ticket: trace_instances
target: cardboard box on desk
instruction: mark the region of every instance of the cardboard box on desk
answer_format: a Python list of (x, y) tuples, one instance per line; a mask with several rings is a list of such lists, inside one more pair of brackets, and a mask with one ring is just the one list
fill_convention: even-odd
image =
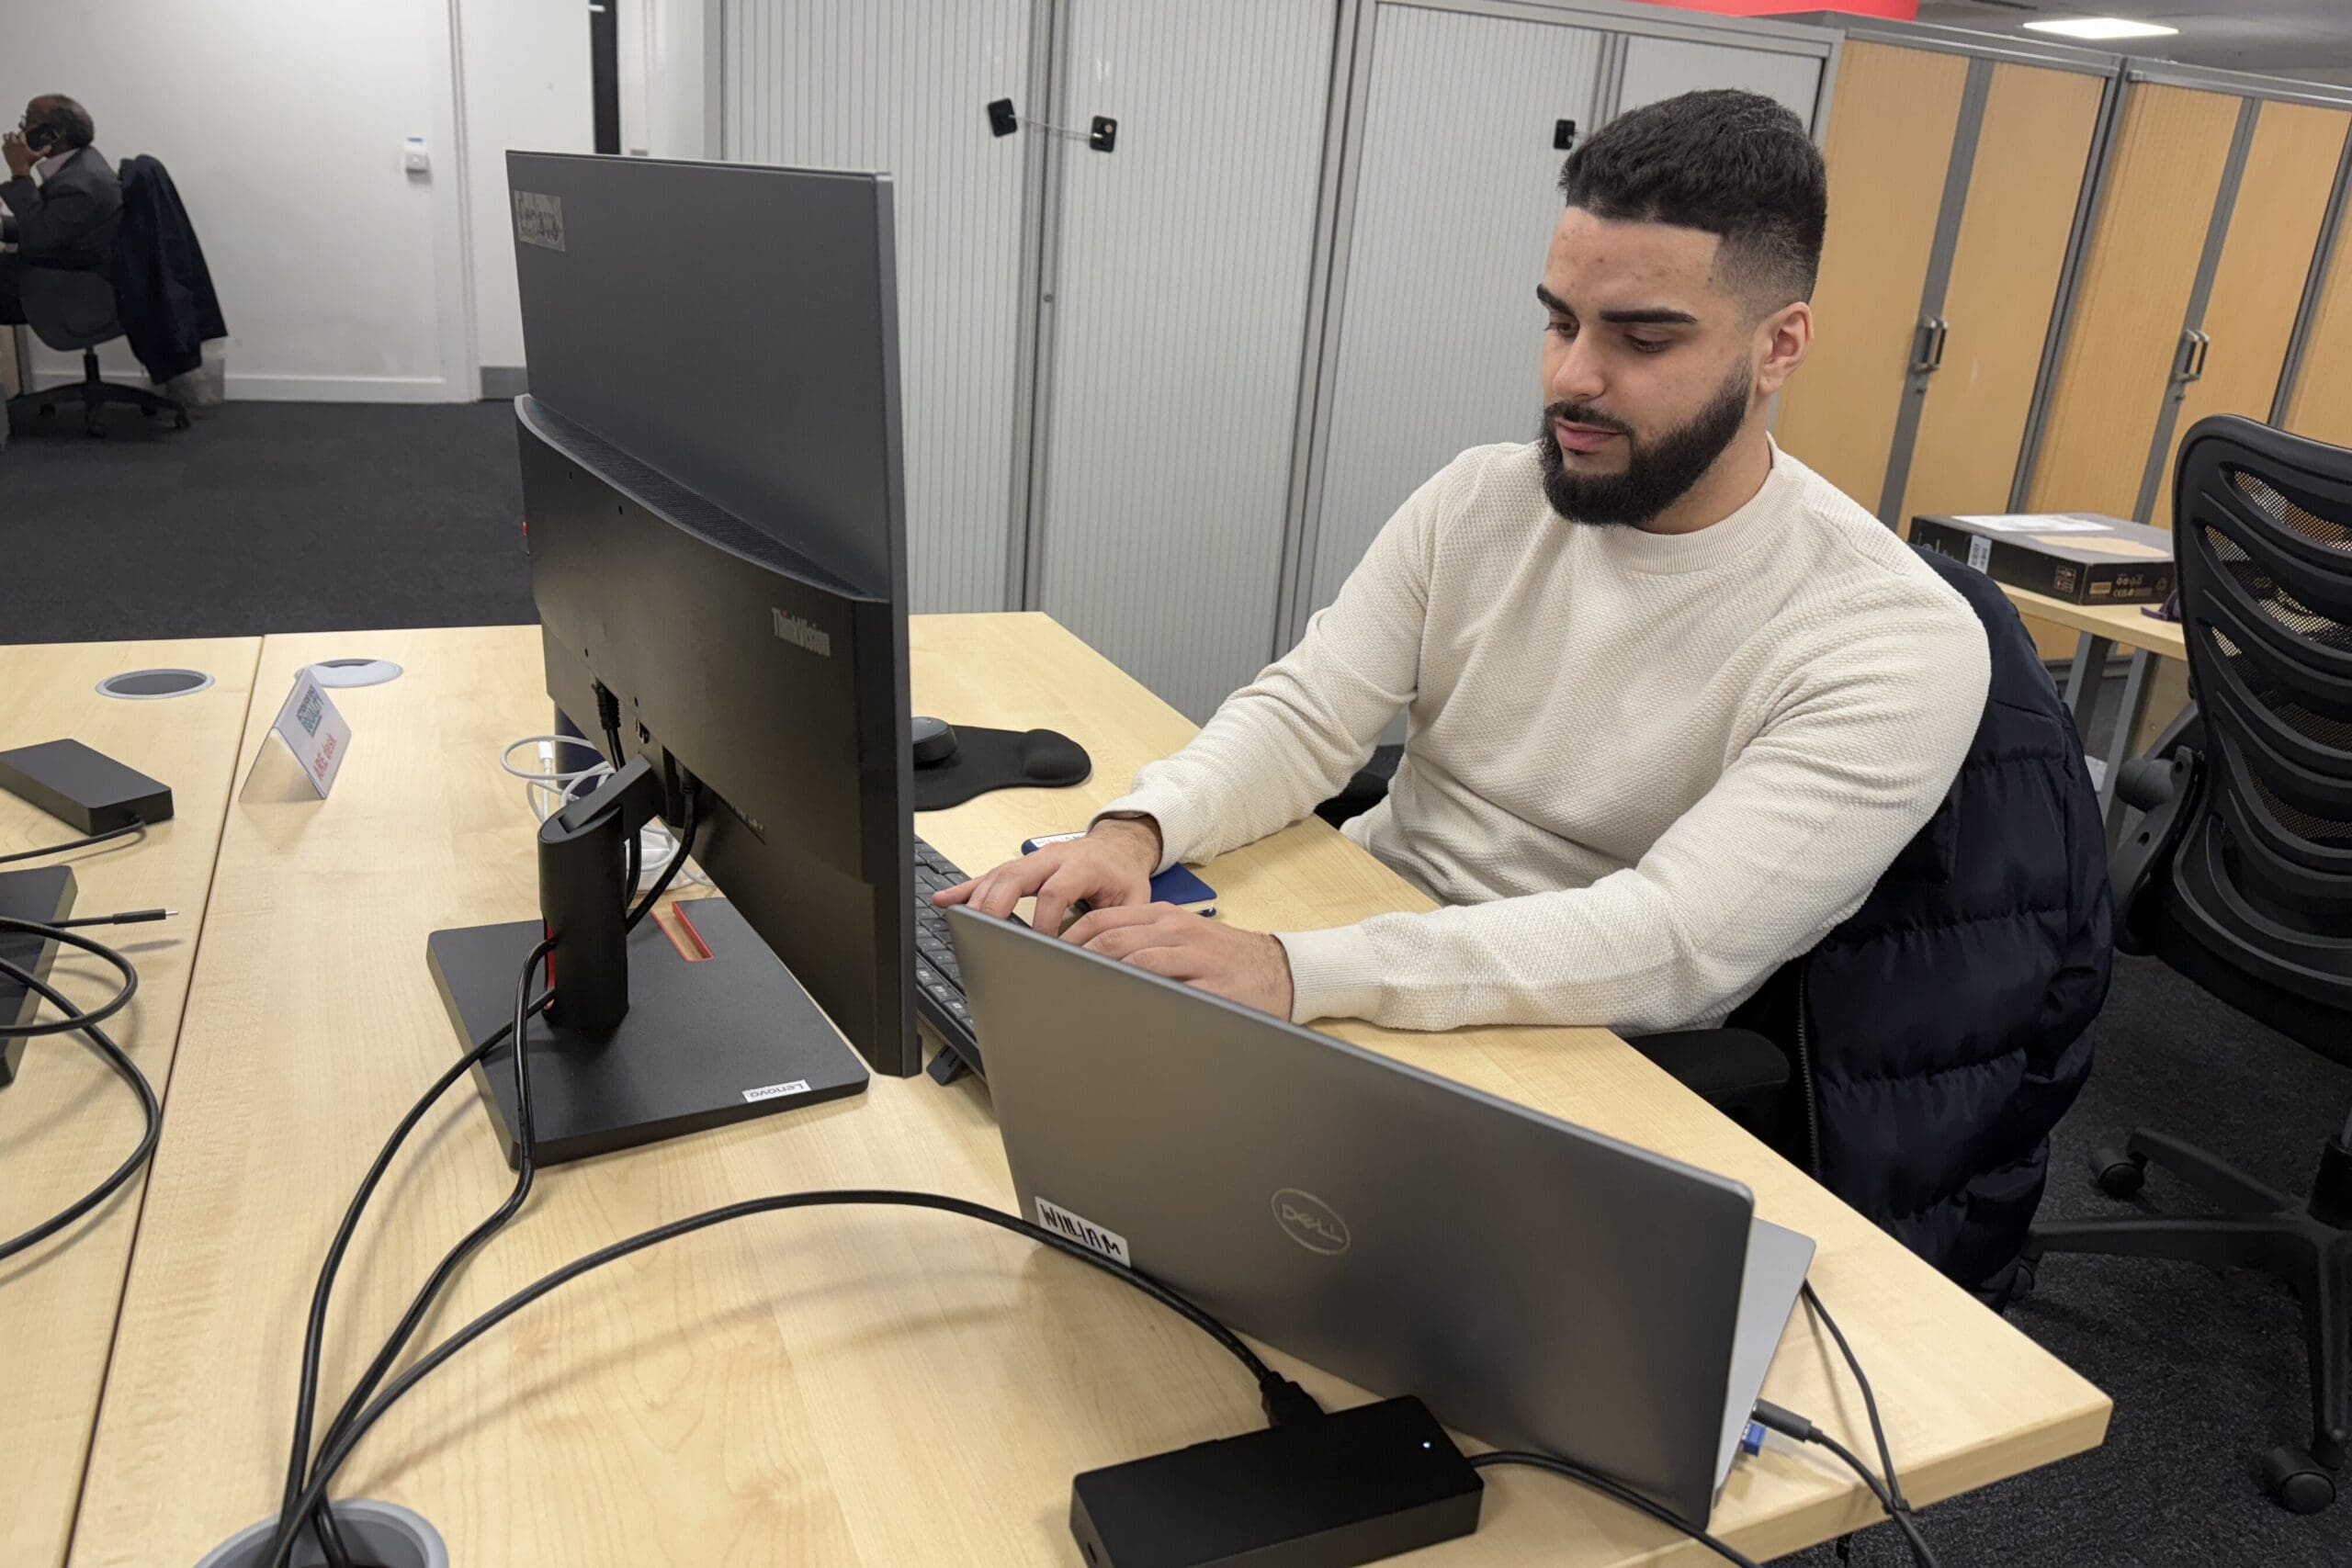
[(2093, 513), (1925, 515), (1913, 518), (1910, 542), (1984, 571), (1997, 581), (2075, 604), (2161, 604), (2173, 591), (2175, 573), (2171, 534), (2147, 525)]

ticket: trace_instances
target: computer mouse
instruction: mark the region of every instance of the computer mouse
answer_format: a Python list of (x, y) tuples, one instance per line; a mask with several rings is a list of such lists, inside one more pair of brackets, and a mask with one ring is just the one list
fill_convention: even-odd
[(946, 722), (934, 717), (917, 716), (911, 720), (912, 759), (916, 767), (933, 767), (947, 762), (956, 755), (959, 744), (956, 732)]

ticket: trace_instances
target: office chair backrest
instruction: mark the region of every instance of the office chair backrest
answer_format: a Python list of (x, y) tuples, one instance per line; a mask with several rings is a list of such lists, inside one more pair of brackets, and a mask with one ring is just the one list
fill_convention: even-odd
[(2176, 473), (2177, 542), (2189, 667), (2208, 733), (2201, 787), (2172, 865), (2171, 912), (2201, 944), (2248, 976), (2321, 1009), (2352, 1010), (2352, 452), (2227, 416), (2201, 420), (2184, 439)]

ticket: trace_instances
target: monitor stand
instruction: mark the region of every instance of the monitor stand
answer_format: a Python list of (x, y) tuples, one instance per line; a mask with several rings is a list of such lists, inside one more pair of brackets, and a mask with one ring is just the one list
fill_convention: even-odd
[[(627, 937), (628, 1010), (610, 1035), (588, 1038), (533, 1018), (527, 1030), (536, 1164), (557, 1164), (862, 1093), (869, 1077), (862, 1062), (788, 971), (725, 899), (707, 898), (673, 906), (677, 937), (652, 915)], [(467, 1050), (512, 1022), (522, 964), (545, 933), (539, 920), (434, 931), (427, 942), (430, 966), (448, 1014)], [(518, 1163), (512, 1043), (500, 1045), (471, 1071), (511, 1166)]]
[[(77, 891), (71, 869), (62, 865), (0, 873), (0, 916), (50, 924), (69, 916)], [(46, 983), (58, 948), (54, 941), (15, 931), (0, 931), (0, 955)], [(0, 1027), (29, 1025), (42, 1006), (39, 996), (9, 976), (0, 973)], [(0, 1036), (0, 1089), (14, 1081), (27, 1042), (21, 1035)]]

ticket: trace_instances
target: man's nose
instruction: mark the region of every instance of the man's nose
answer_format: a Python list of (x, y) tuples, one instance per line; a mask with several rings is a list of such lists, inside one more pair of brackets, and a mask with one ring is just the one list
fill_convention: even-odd
[(1557, 356), (1552, 367), (1549, 387), (1552, 400), (1576, 402), (1594, 400), (1606, 389), (1606, 380), (1601, 371), (1599, 355), (1580, 337), (1566, 345), (1566, 351)]

